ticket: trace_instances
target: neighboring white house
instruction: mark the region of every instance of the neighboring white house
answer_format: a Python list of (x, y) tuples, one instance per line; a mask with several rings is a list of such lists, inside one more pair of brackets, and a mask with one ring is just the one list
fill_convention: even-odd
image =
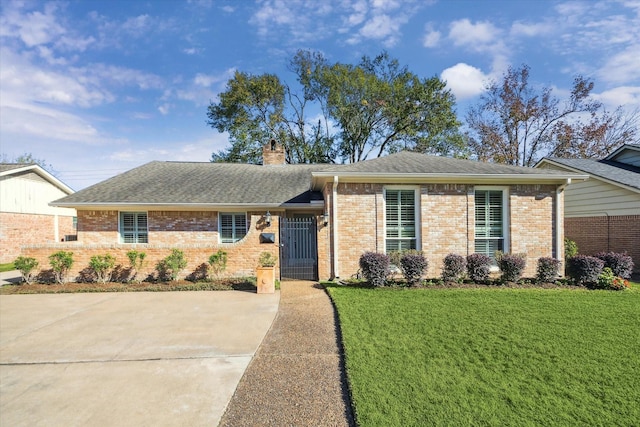
[(565, 191), (565, 236), (578, 243), (580, 253), (593, 254), (602, 251), (627, 252), (634, 259), (636, 271), (640, 271), (640, 145), (627, 143), (602, 160), (580, 159), (544, 158), (535, 167), (587, 174), (591, 177), (586, 181), (570, 185)]
[(0, 263), (6, 263), (11, 262), (20, 255), (20, 248), (25, 245), (39, 244), (57, 242), (67, 239), (72, 239), (75, 234), (76, 209), (49, 206), (49, 202), (74, 193), (72, 189), (36, 164), (16, 164), (0, 163)]

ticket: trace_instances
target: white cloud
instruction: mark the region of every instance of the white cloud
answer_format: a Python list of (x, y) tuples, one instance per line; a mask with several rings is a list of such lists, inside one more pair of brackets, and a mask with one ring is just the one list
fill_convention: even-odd
[(423, 38), (423, 46), (430, 48), (438, 46), (441, 38), (441, 33), (438, 31), (433, 29), (433, 25), (430, 23), (425, 26), (425, 34)]
[(169, 112), (170, 108), (170, 104), (168, 103), (164, 103), (158, 107), (158, 111), (163, 115), (167, 115)]
[(640, 82), (640, 44), (634, 44), (621, 51), (618, 52), (608, 58), (605, 63), (598, 72), (599, 77), (604, 81), (617, 84), (622, 84), (634, 82)]
[(202, 49), (193, 47), (191, 48), (187, 48), (183, 49), (183, 53), (187, 54), (188, 55), (194, 55), (199, 53), (202, 52)]
[(474, 48), (475, 50), (479, 50), (483, 47), (499, 39), (501, 31), (489, 22), (485, 21), (478, 22), (474, 24), (467, 18), (455, 21), (450, 24), (449, 38), (451, 38), (456, 46), (465, 46)]
[(447, 83), (447, 87), (451, 90), (458, 100), (474, 97), (482, 93), (490, 77), (485, 74), (479, 69), (464, 63), (459, 63), (444, 70), (441, 74), (441, 79)]
[(594, 97), (603, 103), (607, 109), (612, 110), (619, 106), (623, 106), (632, 109), (640, 108), (640, 86), (620, 86), (603, 92), (598, 94), (594, 94)]
[(544, 22), (528, 24), (530, 23), (524, 23), (520, 21), (517, 21), (512, 24), (510, 31), (511, 36), (517, 37), (520, 36), (534, 37), (548, 34), (553, 31), (553, 27), (551, 24)]

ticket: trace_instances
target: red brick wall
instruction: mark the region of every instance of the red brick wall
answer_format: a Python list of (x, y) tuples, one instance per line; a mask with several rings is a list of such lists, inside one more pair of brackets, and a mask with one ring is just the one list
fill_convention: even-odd
[[(235, 243), (226, 244), (218, 243), (217, 226), (213, 232), (203, 231), (206, 223), (210, 223), (218, 214), (209, 212), (149, 212), (149, 227), (154, 229), (155, 236), (150, 233), (150, 244), (118, 244), (117, 219), (117, 211), (84, 211), (79, 213), (79, 226), (83, 231), (79, 233), (79, 241), (55, 244), (33, 245), (23, 248), (22, 255), (37, 258), (43, 271), (49, 267), (48, 255), (61, 250), (74, 252), (74, 265), (70, 275), (75, 278), (89, 265), (90, 258), (95, 255), (111, 254), (124, 269), (130, 265), (125, 253), (133, 249), (145, 252), (147, 256), (146, 273), (152, 273), (157, 262), (169, 255), (174, 248), (182, 250), (189, 264), (180, 277), (183, 278), (194, 272), (200, 265), (207, 262), (209, 256), (221, 249), (227, 252), (228, 256), (227, 268), (225, 274), (231, 276), (254, 276), (260, 253), (267, 251), (279, 257), (279, 223), (277, 214), (273, 214), (271, 226), (267, 227), (263, 220), (264, 212), (249, 212), (248, 217), (250, 221), (248, 233), (243, 239)], [(276, 244), (260, 244), (259, 237), (261, 232), (275, 233)], [(172, 224), (173, 230), (163, 234), (156, 226), (151, 227), (151, 217), (168, 225)], [(279, 266), (275, 272), (279, 278)], [(190, 227), (195, 231), (189, 232)]]
[(565, 218), (565, 233), (566, 237), (576, 242), (578, 246), (579, 253), (586, 255), (593, 255), (601, 251), (626, 252), (633, 258), (635, 265), (634, 270), (640, 273), (640, 215), (632, 215), (628, 216), (606, 216), (571, 218)]
[[(55, 219), (53, 215), (43, 215), (0, 212), (0, 263), (8, 263), (14, 261), (20, 254), (20, 248), (25, 245), (49, 243), (55, 242)], [(74, 235), (76, 233), (73, 227), (73, 217), (69, 216), (58, 216), (58, 238), (62, 239), (67, 235)]]

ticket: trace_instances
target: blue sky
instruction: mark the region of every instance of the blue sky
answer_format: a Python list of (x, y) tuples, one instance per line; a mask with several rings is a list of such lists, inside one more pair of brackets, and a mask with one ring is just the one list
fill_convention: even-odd
[(321, 50), (329, 60), (356, 64), (363, 55), (374, 56), (384, 50), (421, 77), (440, 76), (457, 97), (457, 111), (461, 118), (480, 95), (487, 80), (499, 78), (508, 66), (531, 65), (531, 82), (537, 86), (551, 86), (558, 97), (566, 96), (576, 73), (592, 78), (596, 84), (594, 95), (611, 109), (621, 104), (630, 111), (640, 108), (640, 0), (601, 1), (491, 0), (320, 0), (190, 0), (132, 0), (43, 2), (1, 0), (0, 23), (0, 152), (9, 159), (28, 152), (52, 165), (60, 180), (77, 190), (152, 160), (209, 161), (212, 152), (226, 148), (229, 139), (206, 125), (206, 111), (210, 101), (215, 101), (235, 69), (255, 74), (270, 72), (294, 86), (295, 78), (286, 68), (297, 49)]

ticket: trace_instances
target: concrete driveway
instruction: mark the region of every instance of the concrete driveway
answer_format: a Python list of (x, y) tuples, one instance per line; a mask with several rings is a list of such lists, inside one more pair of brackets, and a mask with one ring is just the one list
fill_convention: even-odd
[(273, 321), (278, 308), (279, 294), (262, 294), (234, 291), (214, 292), (162, 292), (38, 295), (0, 295), (0, 426), (216, 426), (250, 361)]

